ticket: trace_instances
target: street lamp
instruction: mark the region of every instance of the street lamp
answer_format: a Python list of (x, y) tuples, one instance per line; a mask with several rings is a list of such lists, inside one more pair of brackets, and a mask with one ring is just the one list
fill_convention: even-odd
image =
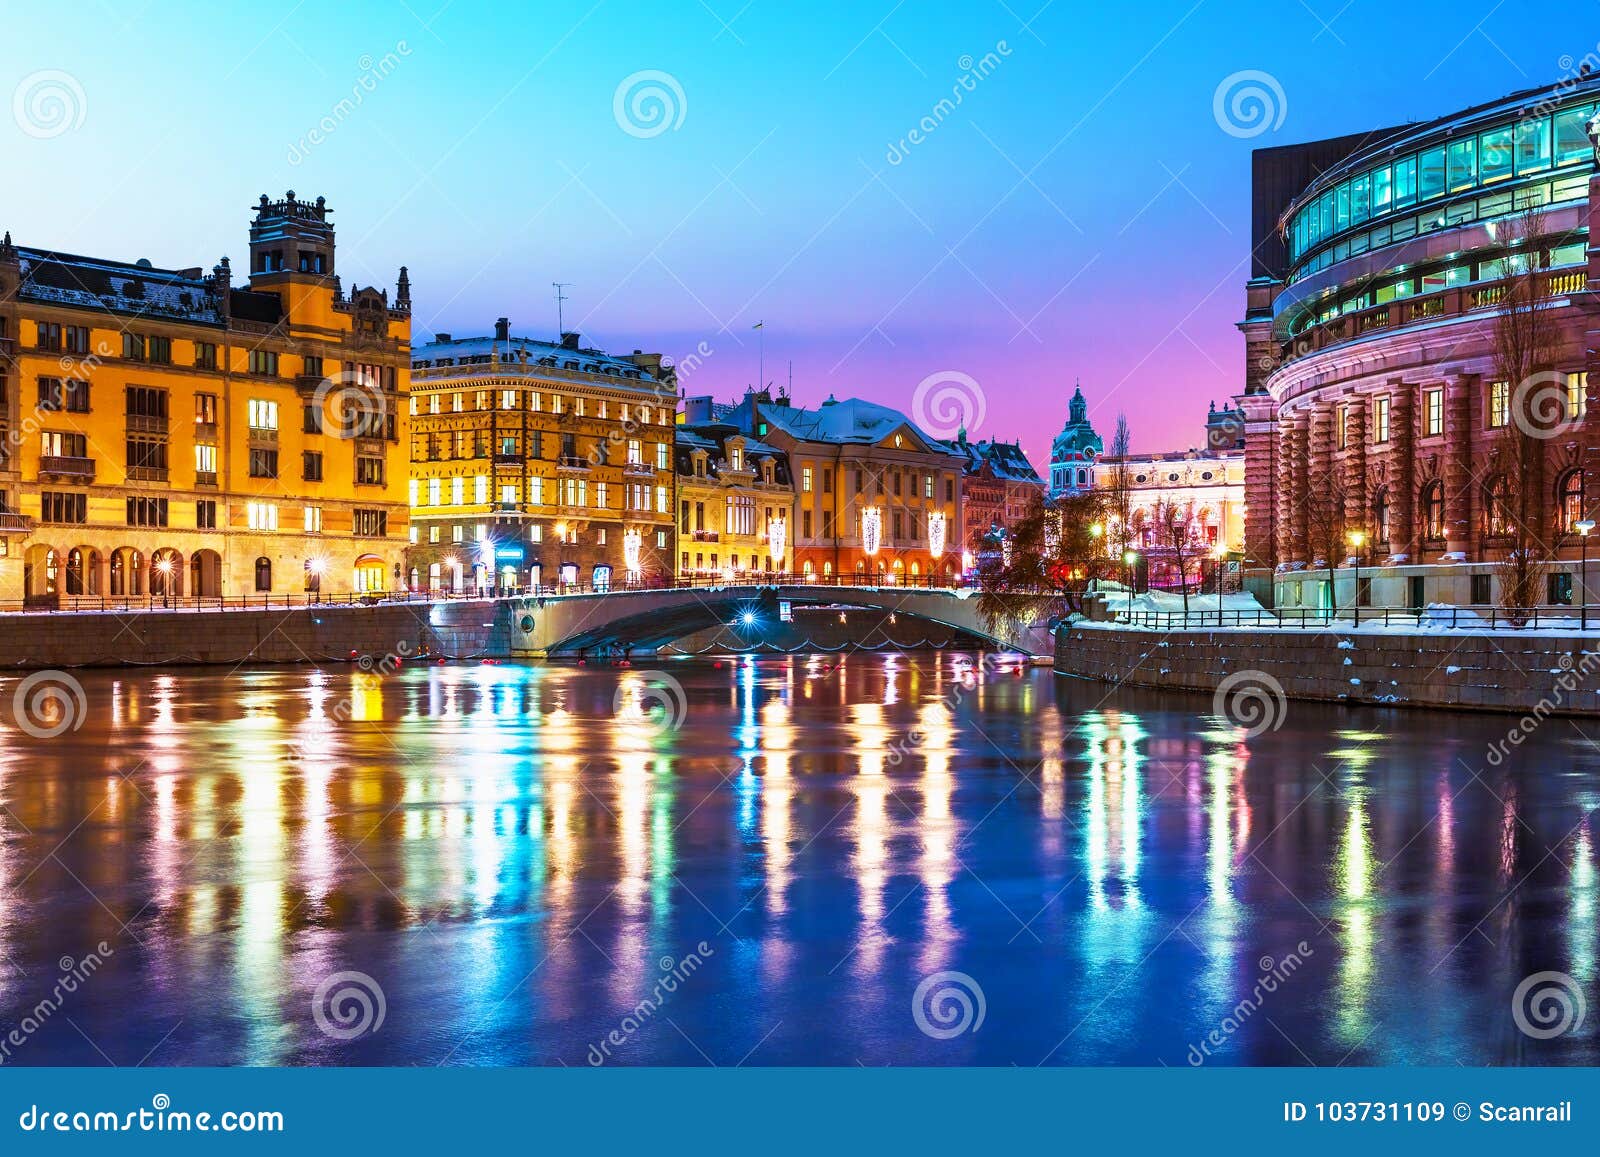
[(1580, 616), (1580, 629), (1586, 630), (1587, 626), (1587, 539), (1597, 524), (1592, 520), (1585, 519), (1573, 522), (1573, 529), (1577, 530), (1580, 536), (1581, 550), (1581, 559), (1579, 580), (1581, 605)]
[[(1359, 621), (1360, 577), (1359, 569), (1360, 565), (1360, 553), (1366, 537), (1363, 531), (1356, 530), (1350, 532), (1347, 537), (1353, 551), (1355, 589), (1353, 593), (1352, 607), (1353, 625), (1358, 627)], [(1333, 601), (1336, 610), (1336, 596)]]
[(171, 581), (174, 565), (170, 558), (163, 558), (155, 564), (157, 571), (163, 576), (163, 603), (164, 607), (170, 606), (171, 592)]
[(1133, 568), (1138, 556), (1134, 550), (1125, 550), (1123, 560), (1127, 571), (1128, 583), (1127, 587), (1128, 595), (1128, 612), (1131, 617), (1131, 606), (1133, 594)]

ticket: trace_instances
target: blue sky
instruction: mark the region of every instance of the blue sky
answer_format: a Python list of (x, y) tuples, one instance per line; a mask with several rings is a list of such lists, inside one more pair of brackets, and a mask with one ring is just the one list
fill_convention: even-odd
[[(688, 386), (732, 399), (757, 377), (756, 320), (764, 320), (767, 378), (782, 383), (791, 361), (799, 401), (853, 393), (906, 408), (929, 375), (965, 374), (983, 399), (966, 407), (977, 435), (1021, 439), (1040, 468), (1078, 378), (1103, 429), (1126, 410), (1140, 449), (1176, 449), (1198, 440), (1206, 404), (1239, 389), (1251, 150), (1435, 115), (1559, 77), (1595, 48), (1597, 22), (1501, 2), (1319, 4), (1149, 3), (1130, 8), (1016, 0), (778, 4), (772, 0), (497, 4), (375, 0), (351, 4), (34, 6), (11, 13), (0, 85), (13, 94), (13, 117), (0, 122), (10, 176), (0, 193), (0, 222), (19, 242), (171, 266), (210, 265), (226, 252), (242, 271), (250, 207), (261, 192), (327, 196), (339, 228), (339, 269), (346, 283), (392, 285), (399, 264), (412, 270), (417, 332), (486, 333), (499, 315), (536, 337), (556, 331), (552, 281), (569, 281), (568, 325), (608, 350), (713, 351)], [(1213, 100), (1224, 79), (1244, 71), (1267, 72), (1283, 95), (1266, 130), (1249, 138), (1219, 128)], [(617, 115), (617, 90), (636, 73), (665, 73), (670, 127)], [(64, 123), (18, 104), (43, 82), (67, 94)], [(889, 159), (925, 116), (934, 128)], [(960, 106), (936, 112), (967, 76)]]

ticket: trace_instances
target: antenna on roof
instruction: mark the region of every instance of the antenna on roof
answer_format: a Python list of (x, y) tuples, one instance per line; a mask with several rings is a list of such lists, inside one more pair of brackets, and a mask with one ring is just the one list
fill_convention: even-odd
[(566, 288), (572, 286), (576, 283), (551, 282), (555, 292), (556, 301), (558, 309), (558, 342), (561, 334), (565, 333), (563, 305), (565, 301), (570, 299), (562, 292)]

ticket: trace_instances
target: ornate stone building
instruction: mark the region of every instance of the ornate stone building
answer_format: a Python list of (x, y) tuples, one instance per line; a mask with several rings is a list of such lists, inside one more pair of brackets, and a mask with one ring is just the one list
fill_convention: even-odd
[(565, 333), (557, 343), (512, 336), (503, 317), (491, 337), (455, 338), (444, 332), (414, 351), (410, 501), (413, 531), (406, 578), (417, 589), (471, 590), (588, 589), (644, 583), (672, 574), (675, 375), (658, 354), (609, 355), (582, 345), (578, 333)]
[(130, 600), (382, 591), (396, 584), (407, 533), (405, 494), (410, 312), (409, 284), (402, 268), (395, 298), (373, 287), (345, 293), (336, 272), (334, 226), (323, 198), (304, 202), (291, 193), (275, 202), (262, 195), (249, 231), (249, 285), (235, 288), (227, 258), (206, 275), (200, 268), (174, 270), (15, 245), (7, 233), (0, 250), (0, 422), (4, 427), (4, 459), (0, 463), (0, 599), (54, 606)]
[(1084, 492), (1092, 487), (1090, 467), (1104, 449), (1102, 439), (1087, 418), (1087, 406), (1080, 387), (1076, 387), (1069, 405), (1069, 419), (1053, 441), (1050, 468), (1049, 496), (1053, 498)]
[[(796, 524), (791, 531), (792, 568), (804, 580), (825, 582), (834, 579), (891, 583), (953, 581), (960, 572), (960, 544), (953, 539), (961, 524), (959, 482), (964, 460), (897, 410), (859, 399), (836, 400), (830, 397), (813, 411), (794, 406), (786, 396), (772, 397), (764, 391), (747, 394), (724, 418), (748, 436), (770, 444), (787, 455), (796, 490)], [(691, 399), (688, 404), (692, 415), (701, 400)]]
[(742, 433), (736, 425), (712, 423), (676, 426), (678, 576), (685, 580), (719, 579), (733, 581), (789, 574), (795, 498), (788, 460), (781, 450)]
[[(1258, 577), (1273, 576), (1277, 601), (1288, 605), (1329, 604), (1326, 539), (1330, 519), (1351, 543), (1331, 561), (1365, 563), (1359, 597), (1348, 571), (1338, 574), (1338, 602), (1417, 607), (1429, 602), (1491, 602), (1496, 595), (1495, 566), (1511, 540), (1506, 495), (1520, 431), (1539, 421), (1529, 485), (1538, 490), (1526, 528), (1541, 555), (1557, 560), (1547, 593), (1552, 602), (1570, 599), (1579, 541), (1573, 524), (1593, 514), (1593, 487), (1586, 483), (1600, 439), (1590, 415), (1589, 379), (1600, 340), (1595, 320), (1600, 258), (1587, 250), (1600, 197), (1592, 136), (1600, 78), (1586, 74), (1425, 122), (1254, 154), (1254, 264), (1246, 292), (1246, 387), (1238, 399), (1246, 432), (1246, 562)], [(1507, 382), (1497, 369), (1496, 332), (1509, 287), (1530, 285), (1547, 304), (1553, 346), (1536, 381)]]

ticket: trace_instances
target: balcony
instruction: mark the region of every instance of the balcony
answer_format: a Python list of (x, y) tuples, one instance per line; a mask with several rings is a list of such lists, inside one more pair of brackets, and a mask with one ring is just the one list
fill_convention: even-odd
[(582, 456), (569, 454), (564, 454), (559, 457), (557, 465), (559, 470), (568, 470), (588, 472), (593, 468), (588, 459)]
[(720, 536), (718, 532), (710, 530), (699, 529), (692, 532), (691, 537), (692, 541), (702, 543), (716, 543), (720, 541)]
[(46, 474), (69, 479), (92, 480), (96, 473), (96, 464), (94, 459), (89, 457), (54, 455), (41, 456), (39, 470), (42, 476)]
[[(1504, 301), (1510, 281), (1502, 280), (1452, 288), (1426, 295), (1400, 299), (1338, 316), (1311, 326), (1280, 346), (1280, 365), (1334, 345), (1371, 334), (1403, 328), (1412, 324), (1454, 318), (1498, 306)], [(1542, 294), (1554, 298), (1587, 292), (1587, 271), (1581, 267), (1540, 273)]]
[(0, 535), (7, 534), (28, 534), (33, 530), (35, 520), (18, 512), (7, 510), (0, 510)]
[(147, 466), (128, 466), (127, 471), (127, 478), (131, 481), (148, 481), (165, 482), (169, 480), (169, 472), (167, 467)]
[(126, 416), (126, 428), (127, 432), (158, 433), (165, 434), (168, 429), (168, 418), (161, 416), (130, 414)]
[(218, 435), (218, 425), (214, 422), (195, 421), (193, 438), (198, 442), (216, 443)]
[(520, 455), (516, 453), (495, 453), (492, 458), (493, 465), (499, 467), (519, 467), (523, 461)]
[(623, 467), (623, 473), (628, 476), (647, 477), (653, 478), (656, 472), (654, 467), (644, 462), (626, 462)]
[(249, 427), (247, 431), (248, 441), (253, 444), (277, 445), (278, 440), (278, 430), (274, 428)]
[(218, 474), (214, 471), (196, 471), (195, 481), (196, 487), (204, 487), (215, 488), (218, 484)]

